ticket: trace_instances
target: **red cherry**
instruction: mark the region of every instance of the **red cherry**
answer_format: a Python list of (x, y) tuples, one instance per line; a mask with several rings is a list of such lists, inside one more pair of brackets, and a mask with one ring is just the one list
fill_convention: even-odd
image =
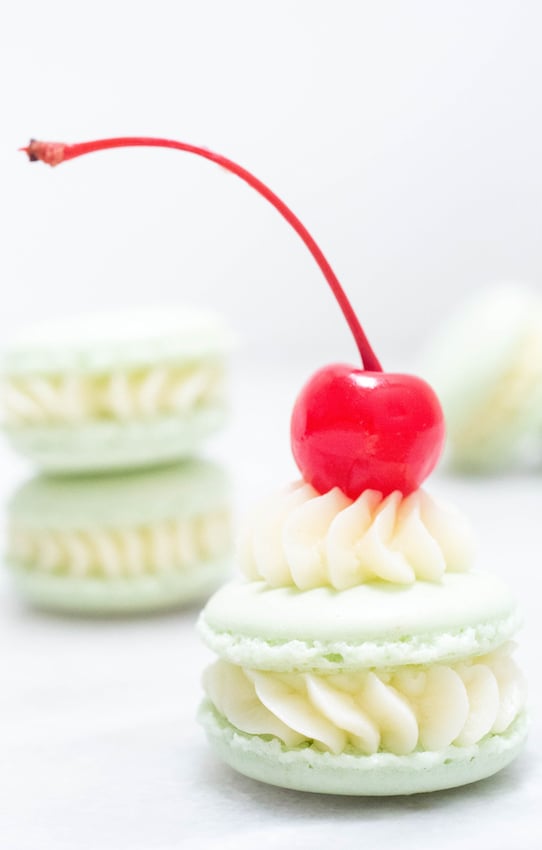
[(406, 495), (419, 487), (435, 466), (443, 449), (445, 434), (444, 418), (437, 396), (426, 382), (416, 376), (360, 370), (342, 363), (321, 368), (305, 385), (295, 403), (291, 423), (291, 440), (293, 455), (304, 478), (322, 494), (337, 486), (351, 499), (356, 499), (365, 489), (375, 489), (386, 495), (396, 490)]

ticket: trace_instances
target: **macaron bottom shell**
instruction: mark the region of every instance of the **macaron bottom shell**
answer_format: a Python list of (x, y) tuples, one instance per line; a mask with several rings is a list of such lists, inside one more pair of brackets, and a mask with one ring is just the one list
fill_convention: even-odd
[(170, 415), (138, 420), (107, 420), (68, 425), (16, 426), (5, 426), (4, 431), (13, 448), (40, 469), (48, 473), (69, 474), (146, 467), (182, 459), (194, 455), (208, 437), (222, 428), (227, 418), (227, 407), (223, 403), (202, 407), (181, 415)]
[(187, 570), (132, 578), (80, 578), (62, 575), (49, 575), (13, 564), (9, 564), (11, 575), (21, 597), (34, 607), (56, 613), (96, 616), (124, 615), (159, 612), (183, 607), (204, 599), (223, 582), (230, 568), (230, 557), (223, 557), (195, 564)]
[(488, 735), (476, 744), (466, 747), (452, 745), (440, 751), (418, 751), (402, 756), (381, 752), (368, 756), (350, 751), (338, 755), (320, 751), (310, 745), (288, 749), (277, 739), (270, 736), (249, 735), (238, 730), (219, 714), (209, 701), (205, 700), (200, 707), (199, 720), (204, 728), (210, 743), (223, 761), (243, 775), (271, 785), (307, 792), (356, 796), (383, 796), (406, 795), (442, 790), (472, 783), (487, 778), (507, 766), (520, 752), (527, 733), (527, 719), (523, 711), (504, 733)]

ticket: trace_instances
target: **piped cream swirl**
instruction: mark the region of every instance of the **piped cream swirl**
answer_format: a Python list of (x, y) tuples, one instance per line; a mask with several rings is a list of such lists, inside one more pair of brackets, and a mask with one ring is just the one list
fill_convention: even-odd
[(382, 751), (404, 755), (416, 749), (435, 751), (451, 745), (468, 746), (479, 741), (488, 734), (505, 732), (525, 703), (525, 688), (522, 676), (510, 655), (510, 644), (488, 655), (470, 659), (452, 666), (406, 667), (395, 670), (368, 670), (353, 674), (316, 675), (312, 673), (282, 674), (245, 669), (220, 659), (204, 672), (204, 685), (207, 695), (215, 707), (234, 726), (247, 734), (275, 736), (289, 748), (310, 742), (320, 749), (340, 753), (349, 748), (366, 755)]
[(187, 412), (201, 405), (223, 400), (225, 396), (224, 367), (217, 361), (203, 361), (196, 364), (184, 366), (166, 365), (132, 371), (118, 371), (106, 374), (43, 375), (5, 377), (2, 382), (2, 404), (7, 424), (42, 425), (46, 424), (79, 423), (89, 420), (148, 418), (159, 415)]
[(239, 564), (246, 577), (252, 580), (264, 580), (273, 587), (294, 585), (302, 590), (325, 586), (341, 590), (372, 580), (381, 580), (404, 585), (419, 580), (438, 581), (445, 571), (464, 571), (470, 568), (473, 554), (473, 542), (470, 530), (463, 517), (452, 509), (441, 505), (420, 489), (405, 497), (395, 491), (384, 499), (378, 491), (368, 490), (353, 502), (337, 487), (322, 496), (310, 485), (301, 481), (275, 495), (257, 508), (241, 535), (239, 546)]
[(230, 548), (231, 524), (229, 512), (222, 511), (191, 518), (166, 520), (148, 525), (112, 528), (96, 527), (85, 529), (38, 529), (25, 527), (19, 523), (11, 523), (8, 532), (8, 557), (14, 563), (27, 569), (52, 575), (68, 575), (80, 578), (92, 577), (115, 578), (168, 573), (181, 570), (201, 561), (225, 555)]

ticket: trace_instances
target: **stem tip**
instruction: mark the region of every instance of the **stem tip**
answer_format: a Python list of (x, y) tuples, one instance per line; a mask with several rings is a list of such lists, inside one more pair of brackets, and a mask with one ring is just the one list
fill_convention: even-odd
[(63, 161), (66, 147), (65, 143), (55, 142), (43, 142), (32, 138), (27, 146), (18, 149), (26, 153), (30, 162), (41, 161), (53, 167), (59, 164)]

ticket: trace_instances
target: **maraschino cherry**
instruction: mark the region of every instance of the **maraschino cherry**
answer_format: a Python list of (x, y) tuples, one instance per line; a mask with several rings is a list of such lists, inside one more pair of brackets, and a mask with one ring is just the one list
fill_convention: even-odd
[(322, 271), (348, 323), (360, 353), (363, 368), (340, 364), (322, 367), (304, 386), (295, 403), (291, 423), (291, 442), (294, 458), (305, 480), (323, 494), (336, 486), (354, 500), (366, 489), (379, 490), (384, 496), (396, 490), (406, 495), (419, 487), (435, 466), (443, 449), (445, 434), (443, 413), (435, 393), (427, 383), (414, 375), (385, 373), (378, 361), (345, 293), (320, 248), (301, 222), (279, 197), (247, 170), (227, 158), (201, 147), (166, 139), (138, 137), (121, 137), (71, 145), (32, 140), (24, 150), (32, 161), (40, 160), (52, 166), (85, 154), (111, 148), (142, 146), (171, 148), (195, 154), (212, 161), (240, 177), (274, 206), (301, 237)]

